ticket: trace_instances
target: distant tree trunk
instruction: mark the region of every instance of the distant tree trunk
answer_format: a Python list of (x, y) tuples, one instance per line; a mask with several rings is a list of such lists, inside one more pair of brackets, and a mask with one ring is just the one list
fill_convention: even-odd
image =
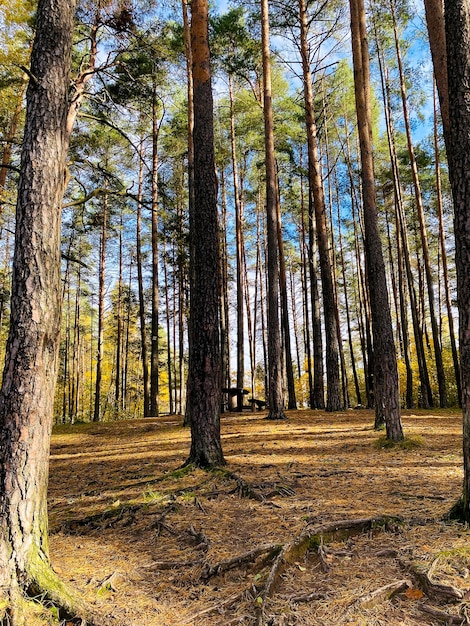
[[(419, 316), (416, 292), (414, 284), (415, 279), (411, 263), (410, 249), (401, 189), (400, 176), (391, 115), (391, 104), (389, 83), (387, 75), (385, 76), (386, 122), (394, 188), (396, 219), (399, 232), (399, 249), (403, 256), (403, 260), (406, 272), (416, 354), (420, 379), (420, 405), (426, 408), (433, 407), (432, 391), (430, 383), (422, 332)], [(411, 363), (407, 367), (407, 405), (412, 402), (411, 393)], [(404, 328), (406, 313), (404, 309), (405, 305), (403, 292), (401, 305), (402, 311), (402, 327)], [(405, 354), (405, 358), (409, 361), (409, 356)]]
[(157, 416), (159, 412), (159, 288), (158, 215), (158, 146), (159, 126), (157, 112), (157, 96), (155, 78), (152, 93), (152, 159), (151, 186), (152, 190), (151, 213), (152, 282), (151, 338), (150, 371), (150, 415)]
[(321, 317), (317, 270), (317, 241), (314, 214), (312, 189), (309, 189), (309, 210), (308, 227), (309, 237), (308, 256), (310, 280), (311, 301), (312, 309), (313, 377), (313, 394), (310, 398), (310, 407), (314, 409), (325, 409), (324, 389), (323, 339)]
[(314, 398), (313, 389), (313, 376), (312, 361), (311, 340), (310, 327), (309, 304), (309, 290), (307, 285), (308, 281), (308, 250), (306, 236), (305, 203), (305, 198), (303, 177), (301, 174), (301, 266), (302, 288), (303, 311), (304, 327), (305, 355), (307, 365), (308, 387), (308, 400), (310, 408), (313, 408), (312, 403)]
[(244, 267), (243, 263), (244, 255), (243, 222), (242, 205), (240, 197), (238, 174), (238, 167), (236, 151), (235, 120), (233, 86), (233, 77), (229, 73), (229, 92), (230, 114), (230, 137), (233, 180), (233, 186), (235, 214), (236, 252), (236, 287), (237, 309), (237, 375), (236, 386), (243, 389), (244, 383), (244, 346), (245, 342), (244, 333)]
[(327, 397), (326, 410), (331, 411), (337, 411), (342, 407), (340, 387), (339, 352), (338, 330), (336, 316), (336, 308), (331, 257), (329, 247), (329, 238), (326, 214), (326, 209), (318, 151), (312, 83), (308, 45), (308, 25), (306, 4), (305, 0), (299, 0), (300, 30), (300, 39), (303, 75), (303, 82), (305, 119), (307, 134), (309, 183), (311, 189), (315, 214), (316, 228), (321, 274), (325, 331), (326, 364), (327, 384)]
[(385, 423), (387, 438), (393, 441), (398, 441), (404, 438), (400, 416), (400, 401), (397, 365), (384, 262), (377, 217), (372, 146), (369, 57), (365, 21), (365, 12), (362, 0), (350, 0), (352, 45), (354, 70), (356, 105), (361, 157), (365, 238), (365, 251), (367, 262), (367, 272), (370, 295), (374, 347), (375, 401), (376, 426)]
[(13, 143), (16, 133), (21, 113), (23, 109), (23, 98), (27, 83), (26, 79), (23, 79), (23, 82), (17, 96), (17, 102), (6, 135), (0, 167), (0, 228), (2, 225), (3, 199), (8, 171), (8, 167), (10, 163)]
[(449, 331), (457, 391), (459, 406), (461, 401), (461, 382), (459, 357), (456, 343), (454, 325), (453, 313), (449, 282), (447, 255), (443, 214), (442, 192), (439, 155), (438, 122), (437, 106), (434, 88), (434, 122), (433, 126), (434, 144), (435, 166), (436, 191), (439, 227), (439, 237), (441, 252), (446, 306)]
[(47, 495), (50, 437), (53, 422), (54, 392), (57, 378), (62, 296), (60, 251), (61, 218), (69, 137), (66, 125), (69, 101), (71, 51), (75, 2), (62, 0), (39, 0), (31, 62), (31, 79), (28, 87), (26, 117), (17, 204), (16, 241), (13, 270), (10, 327), (0, 399), (0, 622), (20, 626), (33, 622), (25, 614), (28, 595), (46, 603), (51, 602), (59, 608), (61, 618), (79, 614), (86, 620), (87, 609), (60, 580), (50, 565), (48, 543)]
[(358, 405), (362, 405), (362, 400), (356, 364), (356, 360), (354, 350), (349, 300), (348, 289), (348, 282), (346, 272), (346, 265), (344, 253), (341, 220), (340, 204), (338, 203), (337, 211), (338, 227), (339, 245), (341, 272), (343, 287), (343, 293), (348, 335), (348, 342), (351, 366), (353, 377), (356, 396), (356, 401)]
[[(98, 319), (97, 342), (97, 354), (95, 384), (95, 392), (93, 421), (98, 422), (102, 419), (101, 408), (102, 369), (104, 353), (104, 337), (105, 279), (106, 250), (107, 244), (107, 225), (109, 196), (107, 192), (103, 195), (102, 214), (102, 226), (100, 240), (99, 277), (98, 300)], [(105, 190), (108, 186), (107, 179), (105, 182)]]
[(454, 209), (454, 227), (456, 251), (457, 291), (459, 314), (459, 339), (461, 362), (462, 405), (463, 417), (463, 446), (464, 476), (462, 497), (452, 513), (470, 523), (470, 331), (470, 176), (470, 104), (468, 96), (468, 86), (470, 82), (470, 8), (467, 0), (445, 0), (445, 15), (449, 88), (449, 113), (450, 123), (446, 141), (449, 165), (449, 172), (453, 195)]
[(189, 353), (189, 367), (187, 387), (187, 413), (191, 428), (191, 450), (187, 462), (200, 467), (210, 467), (224, 464), (220, 435), (221, 367), (220, 327), (219, 317), (220, 285), (219, 231), (217, 207), (217, 182), (215, 168), (213, 118), (213, 108), (208, 37), (208, 0), (193, 0), (191, 4), (191, 39), (193, 66), (194, 104), (194, 176), (195, 206), (190, 215), (190, 288)]
[(435, 301), (433, 280), (423, 203), (417, 166), (412, 139), (406, 92), (405, 80), (397, 29), (394, 0), (390, 0), (390, 4), (393, 23), (394, 37), (399, 71), (401, 96), (410, 163), (420, 230), (420, 234), (428, 297), (429, 314), (433, 338), (435, 362), (439, 393), (440, 406), (444, 409), (447, 405), (447, 392), (445, 374), (443, 365), (439, 331), (435, 311)]
[(143, 149), (141, 143), (140, 152), (139, 179), (138, 188), (136, 226), (136, 256), (138, 289), (141, 348), (142, 372), (143, 378), (143, 417), (148, 417), (150, 413), (150, 391), (148, 365), (146, 324), (145, 315), (145, 307), (142, 263), (141, 240), (141, 217), (143, 189), (143, 162), (142, 164)]
[(170, 415), (174, 414), (173, 391), (173, 377), (171, 351), (171, 343), (170, 339), (171, 335), (170, 318), (170, 287), (168, 277), (167, 260), (166, 245), (164, 241), (163, 262), (164, 282), (165, 304), (166, 331), (167, 339), (167, 366), (168, 384), (169, 406), (169, 411)]
[(221, 197), (222, 213), (220, 226), (221, 236), (221, 275), (222, 279), (221, 292), (221, 331), (222, 387), (231, 387), (230, 358), (229, 308), (228, 263), (227, 228), (227, 210), (225, 182), (225, 176), (223, 170), (220, 177), (221, 183)]
[[(288, 306), (287, 281), (287, 277), (283, 237), (281, 225), (279, 190), (277, 189), (278, 204), (277, 206), (278, 218), (277, 222), (279, 255), (279, 269), (281, 308), (281, 326), (283, 330), (283, 340), (285, 351), (285, 364), (288, 395), (288, 409), (296, 410), (297, 406), (293, 371), (293, 367), (290, 326)], [(278, 187), (276, 181), (276, 188)]]
[(271, 74), (269, 31), (268, 0), (261, 0), (261, 20), (263, 56), (264, 100), (265, 154), (266, 180), (267, 242), (267, 266), (268, 288), (267, 300), (268, 310), (268, 356), (269, 380), (268, 398), (269, 410), (268, 419), (285, 419), (281, 356), (281, 342), (279, 318), (279, 267), (277, 191), (273, 124)]
[(123, 239), (122, 235), (123, 225), (122, 207), (120, 217), (119, 240), (119, 263), (118, 286), (118, 297), (116, 305), (116, 351), (115, 386), (115, 409), (118, 413), (122, 408), (122, 390), (121, 386), (122, 380), (122, 350), (123, 312), (122, 302), (123, 296)]

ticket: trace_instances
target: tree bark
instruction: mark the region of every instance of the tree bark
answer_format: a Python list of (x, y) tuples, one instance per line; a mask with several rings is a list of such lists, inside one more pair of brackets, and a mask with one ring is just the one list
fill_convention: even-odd
[(193, 0), (191, 7), (191, 41), (193, 65), (194, 105), (194, 179), (195, 205), (190, 214), (190, 264), (189, 368), (187, 387), (187, 414), (191, 427), (191, 450), (187, 462), (200, 467), (218, 466), (225, 463), (220, 438), (221, 362), (219, 309), (220, 295), (220, 254), (217, 206), (217, 182), (215, 168), (213, 118), (213, 107), (208, 36), (208, 0)]
[(268, 367), (269, 371), (268, 384), (268, 398), (269, 410), (268, 419), (285, 419), (283, 381), (281, 359), (281, 344), (279, 314), (279, 267), (277, 189), (276, 180), (275, 154), (273, 124), (271, 73), (270, 55), (268, 1), (261, 0), (261, 16), (264, 95), (263, 99), (265, 142), (266, 189), (267, 265), (268, 291), (267, 301), (268, 313)]
[(434, 348), (435, 363), (438, 383), (440, 406), (444, 409), (447, 405), (447, 392), (445, 374), (443, 365), (439, 331), (435, 311), (434, 287), (427, 234), (425, 222), (424, 209), (417, 164), (414, 152), (408, 108), (405, 81), (397, 28), (394, 0), (390, 0), (394, 37), (399, 73), (401, 94), (409, 157), (418, 217), (428, 296), (428, 302)]
[(17, 205), (16, 241), (13, 270), (10, 327), (0, 401), (0, 621), (17, 626), (29, 623), (25, 614), (25, 597), (31, 593), (58, 604), (69, 615), (86, 612), (84, 606), (61, 582), (50, 566), (48, 548), (47, 493), (50, 437), (53, 420), (54, 390), (57, 378), (62, 292), (60, 269), (60, 230), (69, 136), (66, 125), (69, 105), (68, 95), (73, 23), (75, 2), (62, 0), (40, 0), (37, 12), (36, 31), (31, 60), (31, 77), (27, 92), (27, 108)]
[(375, 193), (375, 185), (372, 146), (369, 57), (365, 21), (365, 12), (362, 0), (350, 0), (351, 16), (351, 27), (357, 116), (361, 155), (366, 259), (372, 318), (372, 324), (374, 347), (374, 379), (376, 427), (385, 422), (387, 438), (394, 441), (398, 441), (404, 438), (400, 416), (400, 402), (397, 365), (383, 255), (378, 224)]
[(468, 86), (470, 82), (470, 7), (469, 0), (445, 0), (445, 13), (449, 91), (449, 115), (450, 121), (446, 144), (448, 149), (449, 172), (453, 195), (454, 209), (454, 226), (456, 253), (457, 291), (459, 314), (459, 338), (461, 361), (462, 407), (463, 415), (463, 445), (464, 477), (462, 497), (460, 503), (460, 515), (465, 521), (470, 522), (470, 176), (470, 105), (468, 97)]
[(305, 0), (299, 0), (300, 34), (300, 40), (303, 74), (303, 85), (306, 129), (307, 135), (309, 184), (312, 194), (316, 225), (316, 232), (320, 263), (325, 331), (327, 390), (326, 410), (331, 411), (340, 410), (342, 406), (340, 387), (338, 330), (336, 318), (336, 304), (334, 291), (332, 265), (329, 244), (329, 238), (326, 214), (326, 208), (319, 159), (312, 84), (308, 46), (308, 29), (307, 10)]

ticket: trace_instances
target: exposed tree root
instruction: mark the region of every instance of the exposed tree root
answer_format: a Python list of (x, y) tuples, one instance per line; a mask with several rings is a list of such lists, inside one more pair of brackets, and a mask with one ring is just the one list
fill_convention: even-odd
[(272, 559), (279, 553), (282, 548), (282, 546), (278, 544), (266, 544), (238, 556), (221, 561), (215, 565), (211, 566), (208, 563), (201, 574), (201, 579), (206, 581), (213, 577), (243, 564), (254, 562), (258, 557), (269, 552), (269, 557)]
[(236, 486), (230, 493), (235, 493), (241, 498), (246, 498), (253, 499), (260, 502), (264, 501), (263, 496), (255, 491), (255, 488), (241, 477), (234, 473), (230, 471), (222, 470), (224, 476), (236, 482)]
[(409, 581), (405, 579), (393, 582), (392, 582), (358, 598), (356, 602), (360, 604), (365, 608), (371, 608), (382, 602), (389, 600), (395, 595), (404, 591), (411, 586)]
[(378, 529), (386, 529), (395, 528), (402, 520), (396, 517), (385, 516), (381, 517), (352, 520), (343, 520), (330, 524), (306, 529), (292, 541), (284, 545), (274, 561), (263, 589), (259, 592), (256, 601), (257, 624), (261, 626), (265, 623), (264, 610), (265, 602), (274, 591), (281, 576), (288, 567), (305, 556), (308, 551), (314, 549), (318, 550), (325, 543), (335, 540), (343, 540), (354, 535)]
[(464, 597), (464, 593), (459, 589), (449, 585), (445, 585), (434, 582), (431, 577), (430, 572), (432, 573), (433, 566), (428, 569), (421, 563), (399, 560), (400, 565), (410, 573), (410, 574), (416, 581), (419, 586), (430, 599), (435, 600), (443, 600), (447, 602), (456, 601), (461, 601)]
[(420, 611), (432, 616), (435, 619), (441, 622), (447, 626), (459, 626), (468, 625), (469, 623), (467, 618), (461, 616), (450, 614), (434, 607), (428, 606), (423, 604), (419, 606)]
[(242, 592), (234, 595), (222, 602), (197, 613), (192, 615), (191, 617), (183, 620), (181, 624), (192, 624), (202, 617), (206, 617), (212, 614), (217, 613), (223, 614), (225, 610), (229, 608), (234, 604), (242, 600), (246, 592)]
[(130, 519), (125, 522), (130, 524), (133, 520), (136, 513), (142, 509), (142, 504), (137, 504), (133, 505), (125, 504), (114, 508), (107, 509), (103, 512), (80, 519), (76, 519), (65, 522), (61, 528), (62, 531), (71, 534), (80, 534), (80, 529), (86, 527), (90, 529), (104, 529), (113, 526), (124, 519), (127, 515)]
[(30, 562), (27, 574), (27, 588), (13, 585), (0, 600), (0, 626), (30, 626), (31, 622), (36, 623), (41, 616), (49, 622), (53, 617), (83, 626), (111, 626), (116, 623), (112, 618), (100, 616), (72, 589), (62, 581), (47, 562), (42, 560), (37, 554)]

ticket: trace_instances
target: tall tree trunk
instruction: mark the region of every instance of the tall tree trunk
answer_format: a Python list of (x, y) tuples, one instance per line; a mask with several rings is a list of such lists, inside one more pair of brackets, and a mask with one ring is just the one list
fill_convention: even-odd
[(431, 52), (434, 71), (438, 92), (442, 122), (447, 137), (449, 130), (449, 102), (446, 47), (445, 26), (443, 4), (443, 0), (424, 0), (426, 21)]
[(191, 449), (187, 462), (200, 467), (218, 466), (224, 464), (220, 435), (221, 366), (220, 327), (219, 317), (220, 287), (220, 253), (217, 205), (217, 183), (215, 167), (213, 117), (213, 105), (208, 37), (208, 0), (193, 0), (191, 6), (191, 42), (193, 65), (194, 103), (194, 179), (195, 205), (190, 214), (190, 287), (189, 354), (189, 367), (187, 387), (187, 413), (191, 428)]
[(123, 312), (122, 308), (123, 290), (123, 236), (122, 238), (123, 222), (122, 208), (121, 206), (119, 236), (119, 263), (118, 286), (118, 297), (116, 305), (117, 310), (116, 313), (116, 350), (115, 395), (115, 409), (118, 414), (122, 407), (122, 390), (121, 386), (122, 380), (122, 350)]
[(447, 57), (449, 84), (449, 114), (450, 122), (446, 142), (448, 154), (450, 180), (453, 194), (454, 210), (454, 227), (456, 251), (457, 291), (459, 314), (459, 341), (461, 360), (462, 406), (463, 416), (463, 447), (464, 477), (462, 498), (453, 512), (468, 523), (470, 519), (470, 331), (470, 176), (470, 105), (468, 97), (468, 86), (470, 82), (470, 8), (468, 0), (445, 0), (445, 13)]
[(374, 346), (375, 402), (376, 426), (385, 423), (387, 438), (394, 441), (404, 439), (400, 415), (400, 401), (397, 365), (383, 255), (378, 224), (375, 193), (375, 185), (372, 146), (369, 57), (363, 0), (350, 0), (352, 45), (354, 70), (356, 105), (361, 157), (363, 202), (365, 237), (365, 248), (372, 317), (372, 325)]
[(390, 4), (392, 17), (395, 43), (400, 79), (400, 86), (407, 141), (418, 217), (425, 272), (428, 297), (428, 302), (434, 348), (434, 353), (439, 393), (440, 406), (444, 409), (447, 405), (447, 393), (445, 375), (442, 358), (439, 329), (435, 312), (435, 306), (434, 287), (425, 219), (423, 201), (421, 192), (417, 166), (411, 134), (404, 74), (397, 29), (394, 0), (390, 0)]
[(461, 389), (460, 366), (459, 357), (456, 343), (454, 325), (452, 304), (449, 283), (447, 256), (443, 213), (442, 190), (440, 168), (439, 151), (437, 106), (434, 88), (434, 121), (433, 128), (434, 144), (435, 166), (436, 192), (439, 226), (439, 237), (441, 253), (443, 273), (445, 298), (449, 331), (457, 391), (459, 404), (461, 401)]
[(1, 163), (0, 166), (0, 227), (2, 226), (3, 200), (8, 171), (8, 167), (10, 164), (13, 142), (16, 134), (21, 113), (23, 109), (23, 99), (27, 84), (26, 79), (24, 79), (18, 94), (16, 104), (5, 139)]
[(155, 78), (152, 93), (152, 156), (151, 187), (152, 191), (151, 214), (152, 283), (151, 337), (150, 372), (150, 415), (158, 417), (159, 409), (159, 299), (159, 274), (158, 231), (158, 143), (159, 127), (157, 115), (157, 98)]
[(268, 0), (261, 0), (262, 57), (263, 63), (264, 101), (265, 156), (266, 178), (266, 208), (267, 248), (267, 268), (268, 290), (267, 298), (268, 316), (267, 330), (268, 334), (268, 366), (269, 372), (268, 381), (268, 398), (269, 410), (268, 419), (285, 419), (283, 381), (281, 359), (281, 338), (279, 318), (279, 259), (278, 236), (278, 196), (277, 192), (272, 104), (271, 66), (270, 57)]
[(243, 261), (244, 257), (243, 248), (244, 244), (243, 239), (243, 218), (238, 176), (238, 167), (236, 151), (235, 120), (233, 86), (233, 78), (230, 73), (229, 78), (230, 127), (230, 136), (234, 201), (235, 212), (236, 254), (236, 284), (237, 318), (237, 372), (236, 387), (243, 388), (244, 384), (244, 346), (245, 342), (244, 333), (244, 270)]
[(340, 387), (339, 352), (338, 332), (331, 257), (329, 247), (329, 238), (326, 214), (326, 209), (318, 148), (311, 74), (310, 67), (310, 57), (308, 47), (308, 26), (306, 0), (299, 0), (300, 32), (300, 39), (303, 75), (303, 86), (306, 128), (307, 132), (309, 183), (312, 193), (316, 224), (316, 231), (319, 255), (322, 287), (325, 334), (327, 388), (327, 397), (326, 410), (331, 411), (341, 410), (342, 405)]
[[(99, 277), (98, 300), (98, 318), (97, 341), (97, 355), (95, 381), (95, 391), (93, 421), (98, 422), (102, 419), (101, 404), (102, 371), (104, 352), (104, 334), (105, 284), (106, 249), (107, 245), (107, 226), (108, 212), (109, 194), (106, 192), (103, 197), (102, 212), (102, 226), (100, 240)], [(105, 189), (107, 190), (109, 181), (105, 180)]]
[(141, 219), (143, 186), (143, 148), (141, 143), (140, 150), (138, 191), (136, 223), (136, 256), (138, 289), (139, 311), (141, 346), (141, 355), (143, 382), (143, 417), (148, 417), (150, 414), (150, 390), (148, 364), (146, 323), (142, 262), (141, 241)]
[(290, 327), (288, 305), (287, 282), (287, 277), (283, 237), (281, 225), (280, 204), (278, 186), (276, 178), (276, 184), (278, 201), (277, 208), (278, 214), (277, 225), (279, 253), (279, 274), (280, 286), (279, 284), (281, 303), (281, 325), (283, 332), (283, 336), (285, 352), (285, 365), (288, 395), (288, 409), (296, 410), (297, 406), (293, 370)]
[(163, 262), (165, 303), (166, 332), (167, 336), (167, 366), (168, 384), (169, 406), (169, 411), (170, 415), (174, 414), (173, 393), (173, 377), (171, 351), (171, 343), (170, 339), (171, 335), (170, 318), (170, 295), (169, 293), (170, 289), (168, 277), (167, 260), (166, 246), (164, 241)]
[(86, 619), (86, 608), (61, 581), (50, 565), (48, 546), (47, 495), (50, 437), (53, 420), (54, 391), (57, 378), (62, 296), (60, 250), (61, 215), (69, 137), (66, 126), (69, 100), (71, 50), (75, 2), (62, 0), (39, 0), (31, 62), (31, 78), (27, 92), (27, 107), (17, 204), (16, 241), (13, 270), (10, 328), (0, 400), (0, 621), (16, 626), (22, 626), (32, 622), (24, 613), (28, 593), (58, 606), (62, 617), (80, 614)]
[[(400, 250), (402, 250), (406, 273), (415, 345), (420, 381), (420, 405), (426, 408), (433, 407), (433, 401), (421, 326), (419, 316), (416, 292), (414, 284), (415, 279), (411, 262), (410, 249), (404, 208), (403, 203), (398, 162), (391, 115), (391, 108), (390, 89), (387, 76), (385, 76), (386, 116), (386, 122), (393, 178), (395, 202), (395, 208), (397, 215), (397, 224), (400, 235)], [(411, 401), (410, 395), (411, 375), (411, 365), (409, 365), (408, 379), (407, 404)], [(402, 317), (404, 323), (405, 314), (403, 308), (406, 304), (402, 300)]]

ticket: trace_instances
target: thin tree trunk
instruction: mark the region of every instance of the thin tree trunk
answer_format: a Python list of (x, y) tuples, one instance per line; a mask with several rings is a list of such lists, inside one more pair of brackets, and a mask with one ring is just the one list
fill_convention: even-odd
[(141, 143), (140, 150), (138, 191), (136, 223), (136, 257), (138, 288), (139, 312), (141, 347), (141, 356), (143, 380), (143, 417), (148, 417), (150, 414), (150, 389), (148, 365), (146, 324), (145, 317), (145, 307), (143, 277), (141, 243), (141, 219), (142, 205), (143, 183), (143, 164), (142, 160), (143, 152), (142, 141)]
[(373, 164), (369, 58), (366, 31), (364, 6), (362, 0), (350, 0), (352, 45), (355, 77), (355, 87), (356, 105), (361, 157), (363, 204), (368, 283), (370, 292), (374, 349), (375, 398), (376, 426), (385, 423), (387, 438), (393, 441), (398, 441), (404, 438), (400, 416), (400, 402), (397, 365), (383, 255), (378, 224), (375, 194), (374, 168)]
[(269, 379), (268, 401), (269, 407), (268, 419), (285, 419), (281, 358), (281, 339), (279, 319), (279, 259), (278, 236), (278, 197), (276, 185), (276, 176), (272, 105), (272, 94), (269, 31), (268, 0), (261, 0), (261, 15), (264, 98), (265, 160), (266, 174), (266, 203), (267, 251), (267, 267), (268, 289), (267, 299), (268, 311), (268, 357)]
[(394, 37), (399, 71), (401, 96), (410, 163), (420, 230), (421, 241), (428, 297), (428, 302), (434, 348), (434, 353), (439, 392), (440, 407), (444, 409), (447, 405), (447, 392), (438, 325), (435, 312), (435, 305), (434, 288), (432, 272), (422, 196), (421, 192), (417, 166), (412, 139), (407, 100), (403, 67), (397, 29), (394, 0), (390, 0), (390, 4), (393, 23)]
[(121, 206), (119, 236), (119, 264), (118, 287), (118, 295), (116, 317), (116, 356), (115, 389), (115, 409), (118, 413), (122, 408), (122, 391), (121, 387), (122, 377), (122, 335), (123, 327), (122, 310), (123, 288), (123, 240), (122, 236), (123, 222), (122, 208)]
[(308, 31), (307, 10), (305, 0), (299, 0), (300, 34), (301, 55), (302, 59), (305, 118), (307, 134), (309, 183), (311, 189), (315, 214), (317, 239), (319, 255), (322, 287), (325, 334), (327, 389), (327, 397), (326, 410), (331, 411), (340, 410), (342, 406), (340, 388), (339, 353), (339, 343), (333, 280), (332, 264), (329, 246), (329, 236), (326, 215), (326, 209), (318, 150), (311, 71), (307, 37)]
[(155, 79), (154, 77), (152, 104), (152, 144), (151, 195), (151, 239), (152, 261), (152, 292), (150, 370), (150, 416), (158, 416), (159, 412), (159, 276), (158, 227), (158, 145), (159, 127), (157, 115), (157, 97)]
[[(297, 406), (293, 370), (290, 327), (288, 307), (287, 278), (284, 247), (281, 223), (279, 193), (277, 189), (278, 205), (277, 204), (278, 215), (277, 225), (278, 235), (279, 257), (279, 275), (280, 285), (279, 285), (281, 301), (281, 323), (283, 331), (283, 335), (285, 352), (285, 364), (288, 395), (288, 409), (296, 410)], [(276, 186), (278, 189), (277, 181)]]
[[(103, 195), (102, 214), (102, 224), (100, 240), (99, 277), (98, 300), (98, 319), (97, 342), (97, 354), (95, 384), (95, 392), (93, 421), (98, 422), (102, 420), (101, 405), (102, 377), (102, 371), (104, 352), (104, 311), (105, 303), (104, 301), (105, 289), (106, 253), (107, 241), (107, 225), (109, 196), (107, 192)], [(105, 180), (105, 188), (107, 191), (109, 181)]]
[(449, 331), (455, 376), (459, 406), (461, 402), (461, 382), (459, 357), (456, 343), (452, 305), (449, 283), (447, 256), (443, 215), (442, 191), (440, 170), (437, 113), (436, 99), (434, 89), (434, 122), (433, 126), (434, 144), (435, 168), (436, 190), (437, 204), (439, 224), (439, 237), (441, 252), (446, 306)]
[[(420, 378), (421, 398), (420, 404), (425, 408), (433, 407), (433, 400), (427, 365), (422, 331), (419, 316), (417, 300), (414, 284), (415, 279), (412, 267), (405, 214), (403, 204), (399, 170), (391, 116), (391, 105), (388, 80), (386, 75), (385, 80), (387, 105), (386, 110), (386, 120), (390, 154), (393, 176), (395, 203), (395, 207), (397, 214), (397, 224), (399, 228), (401, 240), (401, 248), (406, 271), (415, 345)], [(411, 363), (409, 363), (407, 402), (411, 400), (411, 392), (409, 388), (411, 384)], [(404, 322), (405, 313), (403, 311), (402, 316)], [(403, 300), (402, 307), (406, 306)], [(409, 356), (405, 357), (409, 360)]]

